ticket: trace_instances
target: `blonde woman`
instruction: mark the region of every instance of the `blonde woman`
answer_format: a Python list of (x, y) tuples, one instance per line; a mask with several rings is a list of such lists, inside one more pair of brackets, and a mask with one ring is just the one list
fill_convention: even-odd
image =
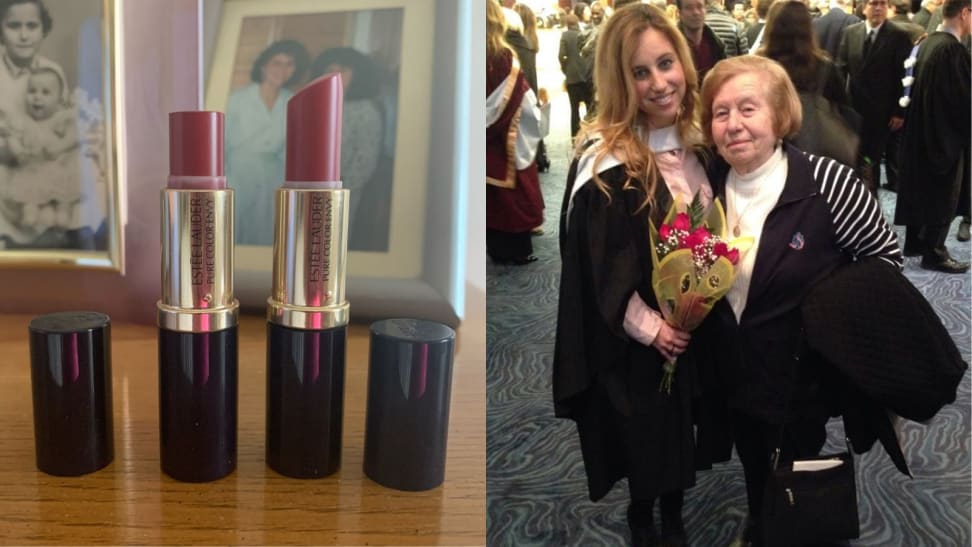
[(486, 5), (487, 24), (486, 93), (486, 219), (487, 253), (494, 262), (502, 264), (525, 265), (537, 260), (532, 254), (531, 230), (543, 223), (543, 203), (535, 160), (539, 133), (539, 111), (535, 94), (530, 88), (516, 56), (504, 39), (506, 25), (502, 7), (490, 0)]
[[(633, 545), (653, 545), (659, 538), (652, 517), (655, 498), (661, 498), (661, 539), (672, 546), (686, 543), (681, 514), (684, 490), (695, 483), (696, 461), (709, 462), (712, 455), (697, 449), (693, 424), (698, 425), (698, 439), (706, 440), (709, 430), (695, 406), (702, 387), (697, 379), (701, 344), (690, 344), (690, 334), (668, 326), (661, 317), (650, 285), (651, 269), (648, 222), (659, 223), (675, 198), (687, 204), (697, 193), (707, 205), (713, 196), (703, 165), (696, 74), (687, 42), (661, 9), (643, 4), (630, 4), (618, 9), (600, 32), (595, 65), (595, 86), (600, 90), (597, 116), (583, 127), (568, 178), (561, 219), (562, 274), (554, 364), (554, 394), (556, 414), (577, 422), (591, 500), (599, 500), (621, 477), (627, 477), (631, 501), (627, 514)], [(664, 361), (677, 357), (679, 364), (671, 394), (658, 391)]]

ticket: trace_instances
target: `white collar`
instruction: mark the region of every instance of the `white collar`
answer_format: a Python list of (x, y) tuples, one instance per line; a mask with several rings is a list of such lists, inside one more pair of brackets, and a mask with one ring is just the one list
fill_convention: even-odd
[(3, 62), (7, 67), (9, 72), (14, 78), (18, 78), (24, 75), (28, 75), (32, 70), (38, 68), (38, 60), (36, 55), (32, 58), (30, 66), (22, 67), (16, 64), (10, 57), (8, 53), (4, 50), (2, 57)]
[[(572, 209), (574, 196), (585, 184), (593, 179), (595, 164), (595, 159), (600, 152), (603, 143), (601, 136), (597, 131), (588, 135), (587, 139), (593, 141), (581, 154), (568, 201), (566, 216), (566, 222), (569, 223), (570, 214)], [(608, 151), (597, 165), (597, 172), (602, 173), (622, 163), (615, 155)]]
[(958, 32), (947, 26), (943, 24), (939, 26), (939, 31), (946, 32), (952, 35), (960, 42), (963, 41)]
[(639, 135), (643, 141), (647, 130), (647, 140), (649, 148), (656, 153), (667, 152), (673, 150), (678, 150), (683, 148), (677, 125), (674, 124), (666, 127), (654, 129), (645, 129), (639, 126)]
[(875, 37), (876, 39), (876, 34), (879, 33), (880, 29), (883, 27), (884, 23), (876, 27), (871, 27), (870, 23), (866, 20), (865, 21), (866, 29), (868, 33), (872, 31), (872, 30), (875, 31)]

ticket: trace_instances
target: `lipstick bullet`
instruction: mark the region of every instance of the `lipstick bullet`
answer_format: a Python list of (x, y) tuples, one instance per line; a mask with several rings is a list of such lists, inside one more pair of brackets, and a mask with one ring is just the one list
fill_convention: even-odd
[(272, 293), (268, 300), (267, 398), (266, 419), (266, 456), (268, 465), (280, 474), (298, 478), (318, 478), (338, 471), (341, 460), (346, 330), (350, 309), (345, 297), (347, 238), (348, 190), (340, 188), (340, 157), (342, 85), (339, 73), (324, 75), (301, 89), (287, 103), (286, 179), (275, 195), (274, 259)]
[(162, 471), (174, 479), (190, 482), (212, 481), (229, 475), (236, 467), (237, 423), (237, 404), (238, 302), (233, 295), (233, 190), (227, 188), (223, 168), (223, 114), (216, 112), (177, 112), (169, 114), (170, 134), (170, 174), (161, 199), (162, 297), (158, 303), (159, 355), (160, 460)]

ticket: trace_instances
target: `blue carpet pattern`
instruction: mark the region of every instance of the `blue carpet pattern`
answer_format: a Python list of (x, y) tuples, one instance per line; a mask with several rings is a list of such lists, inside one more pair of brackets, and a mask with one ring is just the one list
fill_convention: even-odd
[[(579, 444), (573, 422), (553, 417), (551, 378), (560, 266), (557, 244), (557, 217), (566, 177), (569, 152), (566, 138), (547, 140), (552, 169), (541, 177), (546, 204), (545, 234), (534, 238), (535, 254), (540, 260), (527, 266), (503, 266), (487, 263), (487, 542), (492, 546), (572, 545), (626, 545), (630, 541), (626, 523), (627, 486), (622, 480), (600, 503), (589, 502)], [(904, 451), (915, 478), (909, 479), (898, 472), (879, 445), (857, 459), (861, 536), (851, 546), (968, 546), (972, 540), (970, 517), (972, 513), (970, 442), (970, 378), (966, 374), (955, 400), (926, 425), (905, 421), (901, 433)], [(735, 460), (698, 474), (698, 485), (687, 492), (684, 515), (691, 546), (730, 546), (747, 511), (741, 465)], [(971, 275), (947, 275), (919, 269), (917, 258), (908, 258), (904, 272), (932, 304), (960, 348), (964, 359), (970, 362), (970, 302), (972, 290)], [(970, 244), (955, 241), (956, 221), (951, 230), (948, 248), (955, 258), (966, 261), (970, 259)], [(830, 424), (827, 450), (838, 450), (842, 426), (838, 419)], [(893, 215), (895, 194), (881, 191), (882, 206), (888, 219)]]

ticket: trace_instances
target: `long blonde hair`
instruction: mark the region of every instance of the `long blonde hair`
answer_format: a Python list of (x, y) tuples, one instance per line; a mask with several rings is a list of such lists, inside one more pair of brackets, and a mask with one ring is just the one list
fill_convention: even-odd
[(695, 147), (701, 144), (698, 116), (698, 79), (688, 44), (680, 32), (660, 8), (639, 3), (627, 5), (617, 10), (604, 24), (599, 36), (595, 58), (594, 81), (597, 92), (597, 113), (594, 119), (584, 124), (582, 133), (577, 139), (577, 154), (581, 153), (588, 135), (599, 132), (603, 144), (595, 159), (593, 181), (611, 199), (610, 187), (597, 175), (597, 166), (610, 152), (624, 162), (628, 179), (622, 188), (643, 190), (645, 198), (639, 209), (653, 204), (655, 190), (659, 178), (653, 153), (638, 131), (648, 132), (647, 120), (640, 108), (632, 66), (632, 62), (643, 32), (651, 28), (663, 34), (672, 45), (682, 67), (686, 83), (686, 91), (676, 119), (677, 130), (686, 148)]
[(505, 16), (499, 4), (494, 0), (487, 0), (486, 5), (486, 56), (487, 60), (504, 55), (506, 51), (510, 49), (504, 38), (506, 27), (506, 23)]

